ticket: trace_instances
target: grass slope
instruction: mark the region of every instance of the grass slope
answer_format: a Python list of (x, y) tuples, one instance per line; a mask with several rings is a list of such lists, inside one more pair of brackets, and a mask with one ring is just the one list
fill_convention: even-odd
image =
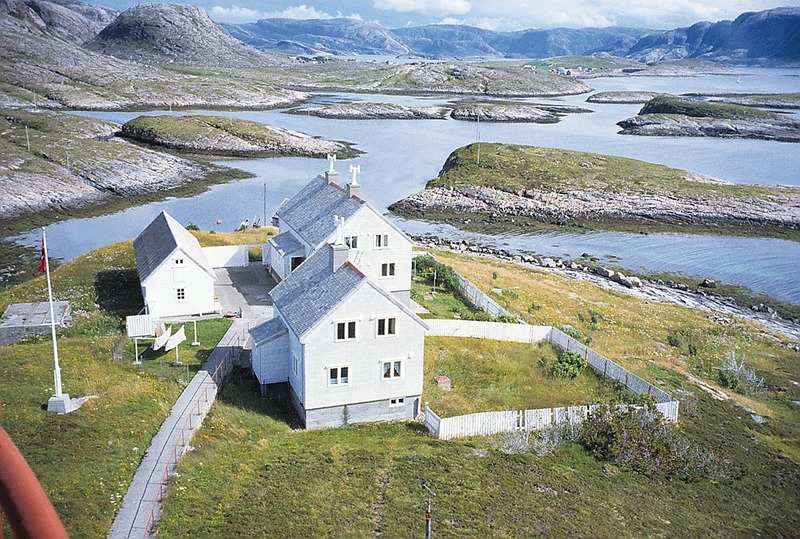
[(657, 96), (646, 103), (639, 113), (640, 115), (651, 114), (675, 114), (693, 117), (703, 117), (719, 119), (742, 120), (755, 120), (764, 119), (771, 120), (781, 118), (778, 114), (743, 105), (705, 101), (695, 99), (672, 96)]
[[(725, 465), (726, 479), (690, 482), (630, 472), (596, 460), (579, 445), (569, 445), (544, 458), (528, 454), (507, 455), (497, 449), (496, 439), (434, 440), (416, 423), (372, 424), (317, 431), (291, 431), (280, 409), (259, 396), (254, 380), (240, 375), (227, 385), (171, 485), (159, 531), (159, 537), (411, 537), (422, 533), (426, 500), (418, 482), (422, 476), (435, 491), (433, 531), (437, 537), (611, 537), (680, 536), (684, 537), (793, 536), (800, 525), (800, 412), (791, 400), (800, 400), (800, 389), (789, 382), (800, 377), (797, 353), (782, 346), (780, 340), (741, 320), (721, 325), (702, 312), (639, 300), (557, 275), (493, 260), (437, 251), (437, 257), (471, 279), (482, 289), (515, 290), (500, 299), (511, 311), (533, 324), (572, 324), (590, 338), (592, 347), (682, 399), (680, 427), (689, 440), (711, 449)], [(758, 424), (734, 402), (719, 402), (688, 382), (682, 373), (692, 370), (714, 384), (714, 366), (730, 348), (740, 351), (768, 382), (769, 392), (757, 397), (733, 396), (769, 418), (767, 424)], [(513, 371), (519, 349), (480, 348), (464, 340), (454, 352), (455, 339), (428, 340), (429, 353), (446, 352), (453, 367), (481, 372), (481, 378), (509, 391), (519, 382)], [(688, 356), (685, 343), (676, 348), (666, 343), (668, 335), (692, 333), (699, 355)], [(477, 355), (485, 356), (479, 368), (472, 368)], [(534, 397), (541, 388), (533, 387), (527, 392)]]
[(633, 193), (706, 197), (710, 195), (743, 198), (757, 196), (772, 197), (782, 192), (779, 188), (748, 185), (709, 183), (688, 180), (686, 171), (632, 159), (592, 153), (550, 148), (494, 143), (481, 143), (480, 165), (478, 164), (476, 144), (459, 148), (449, 155), (438, 177), (428, 181), (427, 187), (466, 186), (479, 185), (516, 193), (536, 189), (550, 191), (579, 190), (583, 189), (608, 193)]
[[(97, 395), (75, 412), (62, 416), (45, 412), (47, 400), (53, 392), (53, 352), (49, 335), (32, 337), (19, 344), (0, 348), (0, 400), (3, 406), (0, 422), (33, 468), (72, 538), (104, 537), (108, 532), (132, 477), (151, 440), (182, 390), (187, 370), (196, 371), (231, 324), (227, 319), (198, 322), (199, 347), (180, 344), (180, 356), (184, 367), (170, 367), (175, 352), (154, 353), (142, 342), (139, 350), (145, 354), (142, 367), (132, 366), (133, 342), (127, 341), (123, 353), (124, 365), (112, 360), (111, 349), (121, 340), (125, 315), (138, 312), (142, 305), (131, 242), (123, 242), (94, 251), (62, 265), (52, 272), (54, 299), (70, 301), (73, 312), (73, 325), (58, 332), (59, 355), (64, 388), (72, 397)], [(0, 312), (12, 303), (47, 301), (46, 277), (40, 277), (0, 292)], [(220, 234), (225, 241), (234, 241), (236, 234)], [(191, 325), (186, 336), (193, 337)]]

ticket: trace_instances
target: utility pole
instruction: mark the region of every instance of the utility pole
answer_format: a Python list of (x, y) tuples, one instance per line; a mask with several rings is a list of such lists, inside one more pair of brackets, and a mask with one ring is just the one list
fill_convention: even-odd
[(427, 485), (423, 477), (420, 480), (420, 484), (423, 489), (427, 491), (427, 500), (426, 523), (426, 539), (431, 539), (432, 535), (432, 513), (431, 496), (435, 496), (435, 494)]
[(267, 184), (265, 181), (263, 184), (263, 224), (262, 226), (266, 227), (267, 225), (267, 218), (266, 220), (267, 212)]

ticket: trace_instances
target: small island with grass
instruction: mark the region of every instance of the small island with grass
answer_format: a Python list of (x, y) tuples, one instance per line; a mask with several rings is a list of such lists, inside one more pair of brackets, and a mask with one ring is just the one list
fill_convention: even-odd
[(749, 106), (727, 103), (704, 101), (687, 97), (657, 96), (646, 103), (637, 116), (618, 122), (623, 134), (654, 136), (681, 136), (737, 138), (750, 138), (791, 142), (800, 142), (800, 121), (790, 116)]
[(332, 152), (344, 156), (351, 156), (358, 153), (347, 143), (325, 140), (290, 130), (253, 121), (221, 116), (191, 115), (181, 116), (161, 115), (157, 116), (140, 116), (129, 121), (122, 126), (121, 135), (131, 140), (182, 152), (215, 155), (245, 157), (291, 156), (323, 157)]
[(478, 143), (456, 149), (447, 159), (438, 177), (430, 180), (424, 190), (392, 204), (389, 209), (398, 214), (451, 222), (457, 225), (502, 226), (506, 228), (524, 229), (537, 224), (568, 225), (597, 229), (618, 229), (636, 231), (679, 229), (685, 232), (707, 232), (797, 238), (800, 225), (800, 189), (794, 187), (738, 185), (711, 179), (680, 170), (626, 158), (557, 149), (504, 144), (482, 143), (478, 161)]

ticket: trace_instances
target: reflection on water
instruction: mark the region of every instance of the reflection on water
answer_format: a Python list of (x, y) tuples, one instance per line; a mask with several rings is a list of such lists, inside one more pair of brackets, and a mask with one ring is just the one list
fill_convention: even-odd
[[(740, 183), (787, 184), (800, 185), (800, 153), (796, 144), (767, 141), (620, 136), (615, 122), (636, 114), (640, 105), (586, 104), (584, 95), (554, 99), (531, 99), (527, 101), (575, 105), (593, 109), (594, 113), (567, 115), (559, 124), (479, 124), (447, 120), (333, 120), (276, 111), (208, 112), (259, 121), (331, 139), (350, 141), (366, 153), (355, 160), (361, 167), (362, 195), (381, 211), (393, 202), (421, 189), (438, 172), (451, 150), (476, 140), (556, 147), (624, 156), (668, 165)], [(654, 271), (676, 271), (742, 285), (800, 304), (800, 279), (796, 268), (800, 260), (800, 244), (781, 240), (664, 234), (541, 232), (528, 234), (489, 236), (460, 232), (449, 226), (397, 219), (402, 227), (415, 235), (427, 232), (522, 251), (577, 259), (584, 251), (607, 261), (610, 254), (619, 266)], [(48, 227), (48, 243), (53, 256), (69, 258), (112, 242), (135, 237), (163, 208), (184, 224), (192, 222), (208, 230), (233, 230), (243, 219), (267, 219), (284, 198), (291, 196), (311, 178), (328, 167), (324, 159), (290, 158), (227, 161), (223, 163), (251, 172), (257, 177), (212, 187), (198, 196), (144, 205), (106, 216), (71, 220)], [(736, 84), (737, 76), (682, 78), (595, 79), (587, 82), (599, 90), (643, 89), (670, 92), (799, 92), (800, 84), (797, 71), (751, 70)], [(328, 94), (314, 101), (380, 101), (423, 106), (448, 103), (449, 98)], [(141, 113), (90, 113), (94, 116), (121, 123)], [(38, 238), (38, 233), (22, 235), (20, 241), (33, 245)], [(340, 177), (346, 178), (347, 163), (339, 162)]]

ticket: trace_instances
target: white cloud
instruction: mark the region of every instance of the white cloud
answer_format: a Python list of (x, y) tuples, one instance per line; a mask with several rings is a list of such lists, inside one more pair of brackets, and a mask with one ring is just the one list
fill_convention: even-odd
[(471, 3), (467, 0), (373, 0), (373, 7), (381, 10), (403, 12), (418, 12), (424, 14), (461, 15), (468, 13), (471, 9)]
[[(279, 11), (263, 11), (231, 5), (230, 7), (217, 6), (213, 6), (209, 12), (211, 16), (215, 21), (233, 23), (253, 22), (259, 19), (270, 18), (283, 18), (303, 20), (306, 19), (330, 19), (335, 17), (326, 12), (318, 10), (313, 6), (302, 5), (292, 6)], [(360, 18), (357, 14), (350, 17), (353, 18)], [(341, 13), (337, 13), (336, 17), (342, 17)]]

